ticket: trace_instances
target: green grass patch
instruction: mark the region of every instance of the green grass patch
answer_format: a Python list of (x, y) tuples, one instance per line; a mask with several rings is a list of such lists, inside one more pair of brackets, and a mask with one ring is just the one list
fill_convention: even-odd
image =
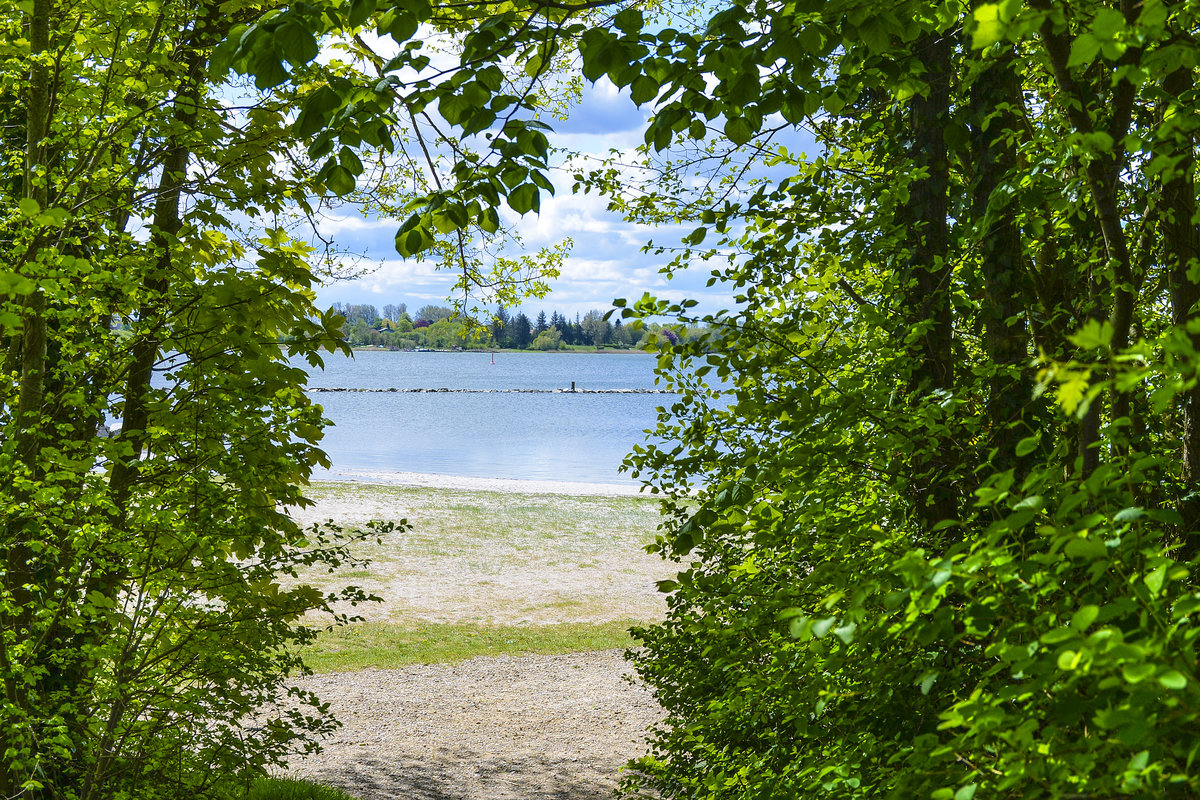
[(537, 626), (493, 626), (464, 623), (423, 623), (404, 625), (379, 622), (367, 622), (323, 632), (314, 644), (301, 651), (305, 661), (315, 672), (342, 672), (360, 670), (368, 667), (395, 668), (416, 664), (455, 663), (479, 656), (570, 653), (629, 647), (634, 643), (627, 630), (635, 622), (622, 621), (603, 623), (577, 623)]
[(268, 777), (255, 780), (250, 789), (244, 796), (244, 800), (356, 800), (352, 796), (334, 788), (323, 786), (304, 780)]

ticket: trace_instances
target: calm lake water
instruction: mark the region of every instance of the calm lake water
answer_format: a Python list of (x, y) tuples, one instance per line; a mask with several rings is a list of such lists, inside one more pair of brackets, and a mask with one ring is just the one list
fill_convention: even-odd
[[(657, 406), (670, 405), (674, 396), (662, 394), (589, 394), (324, 392), (311, 395), (333, 422), (322, 443), (334, 467), (313, 477), (334, 478), (381, 472), (414, 472), (476, 477), (628, 484), (635, 482), (617, 468), (634, 444), (646, 441), (645, 429), (654, 427)], [(561, 389), (575, 382), (577, 389), (654, 389), (654, 358), (650, 355), (522, 353), (497, 353), (492, 364), (490, 353), (428, 353), (357, 351), (352, 359), (329, 355), (324, 370), (310, 373), (309, 387), (337, 388), (458, 389)]]

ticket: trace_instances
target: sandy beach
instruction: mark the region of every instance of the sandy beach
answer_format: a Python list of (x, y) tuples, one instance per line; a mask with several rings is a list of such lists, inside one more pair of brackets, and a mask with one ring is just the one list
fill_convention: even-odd
[(584, 484), (463, 478), (442, 481), (442, 476), (391, 473), (389, 483), (333, 482), (312, 484), (309, 494), (315, 505), (291, 513), (304, 526), (331, 520), (346, 528), (362, 527), (371, 520), (406, 521), (412, 526), (354, 546), (354, 555), (371, 560), (369, 567), (302, 576), (323, 590), (351, 582), (383, 598), (384, 602), (355, 608), (353, 612), (375, 621), (472, 622), (486, 624), (525, 624), (641, 622), (662, 618), (665, 597), (656, 590), (656, 581), (675, 577), (678, 567), (644, 551), (660, 520), (655, 500), (632, 493), (595, 494)]
[(318, 483), (349, 483), (375, 485), (402, 486), (510, 493), (609, 497), (630, 496), (652, 496), (639, 484), (596, 483), (475, 477), (412, 472), (364, 471), (343, 470), (323, 473), (314, 480)]
[[(510, 625), (654, 621), (664, 613), (664, 599), (654, 582), (674, 575), (679, 567), (644, 552), (659, 520), (656, 502), (628, 486), (450, 477), (415, 473), (359, 473), (354, 480), (314, 483), (309, 493), (315, 504), (292, 514), (305, 525), (330, 519), (350, 528), (374, 519), (411, 522), (411, 528), (355, 547), (373, 563), (365, 569), (304, 577), (317, 585), (359, 584), (385, 601), (357, 611), (372, 620), (400, 625), (420, 621)], [(474, 658), (461, 663), (321, 674), (300, 681), (327, 701), (345, 726), (327, 742), (323, 753), (294, 762), (289, 773), (338, 787), (363, 800), (398, 798), (425, 800), (597, 800), (611, 796), (623, 764), (645, 752), (644, 731), (662, 716), (652, 696), (633, 680), (619, 650), (556, 655), (513, 655)]]

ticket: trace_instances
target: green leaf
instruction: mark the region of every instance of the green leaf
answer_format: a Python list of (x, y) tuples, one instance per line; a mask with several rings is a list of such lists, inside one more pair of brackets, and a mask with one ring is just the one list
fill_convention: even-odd
[(1071, 671), (1075, 669), (1082, 659), (1082, 654), (1073, 650), (1068, 649), (1059, 654), (1057, 661), (1058, 669), (1065, 671)]
[(1122, 675), (1126, 681), (1132, 684), (1137, 684), (1150, 677), (1157, 671), (1157, 666), (1150, 663), (1140, 663), (1123, 666), (1122, 670)]
[(978, 784), (974, 783), (963, 785), (954, 795), (954, 800), (971, 800), (975, 795)]
[(1005, 34), (1005, 25), (1001, 18), (1000, 3), (987, 3), (979, 6), (972, 13), (974, 28), (972, 32), (972, 47), (976, 49), (982, 49), (990, 46), (1001, 40)]
[(438, 112), (448, 122), (452, 124), (459, 124), (465, 115), (475, 110), (474, 106), (465, 98), (457, 94), (445, 94), (439, 100)]
[(1098, 11), (1092, 25), (1092, 31), (1096, 38), (1102, 40), (1114, 40), (1119, 33), (1125, 31), (1125, 20), (1123, 14), (1116, 9), (1108, 7), (1101, 7)]
[(1152, 594), (1156, 596), (1160, 593), (1166, 578), (1166, 568), (1163, 564), (1144, 576), (1143, 581)]
[(1157, 677), (1159, 684), (1168, 689), (1178, 691), (1184, 689), (1187, 685), (1188, 681), (1187, 677), (1177, 670), (1169, 670)]
[(1091, 560), (1105, 557), (1107, 553), (1107, 547), (1103, 541), (1087, 538), (1072, 538), (1064, 548), (1065, 553), (1071, 557)]
[(430, 248), (434, 243), (433, 238), (427, 234), (419, 225), (415, 224), (415, 219), (411, 217), (395, 236), (395, 246), (398, 253), (404, 257), (410, 257)]
[(66, 209), (57, 207), (47, 209), (35, 218), (35, 224), (44, 227), (64, 227), (69, 219), (69, 214)]
[(1092, 33), (1083, 33), (1076, 38), (1072, 44), (1067, 64), (1069, 68), (1083, 67), (1091, 63), (1099, 53), (1101, 48), (1101, 43)]
[(495, 208), (488, 206), (481, 211), (477, 221), (480, 228), (489, 233), (495, 233), (499, 228), (500, 221), (499, 216)]
[(1134, 506), (1123, 509), (1116, 514), (1113, 518), (1115, 522), (1122, 523), (1135, 521), (1147, 515), (1143, 508)]
[(1077, 638), (1078, 633), (1070, 628), (1056, 628), (1040, 636), (1038, 640), (1045, 644), (1054, 644)]
[[(37, 288), (37, 284), (32, 280), (15, 272), (7, 271), (0, 271), (0, 295), (13, 296), (26, 295), (31, 293)], [(19, 317), (15, 317), (19, 324)]]
[(727, 120), (724, 127), (724, 131), (727, 138), (736, 145), (741, 145), (747, 143), (753, 138), (754, 133), (746, 119), (739, 116)]
[(381, 26), (383, 32), (399, 43), (407, 42), (416, 34), (419, 28), (419, 21), (416, 16), (398, 8), (393, 10), (395, 12), (393, 17), (387, 21), (386, 27)]
[(544, 62), (541, 55), (536, 53), (526, 60), (523, 68), (525, 73), (529, 77), (536, 77), (541, 70)]
[(828, 617), (814, 621), (811, 627), (812, 635), (816, 638), (821, 638), (828, 634), (836, 622), (836, 618), (832, 617)]
[(642, 30), (644, 23), (643, 16), (640, 10), (631, 6), (617, 14), (613, 19), (613, 24), (617, 29), (627, 33), (637, 33)]
[(295, 21), (289, 21), (274, 32), (274, 37), (285, 57), (292, 65), (299, 66), (306, 64), (314, 59), (320, 51), (316, 39), (307, 28)]
[(363, 165), (354, 150), (349, 147), (342, 146), (339, 155), (339, 162), (343, 168), (353, 176), (361, 175), (363, 171)]
[(525, 183), (510, 192), (507, 197), (507, 204), (516, 212), (523, 215), (528, 212), (538, 210), (540, 200), (538, 188), (533, 183)]
[(639, 75), (631, 84), (631, 94), (633, 102), (638, 105), (644, 104), (652, 100), (657, 96), (659, 89), (659, 82), (647, 75)]
[(376, 9), (377, 4), (377, 0), (351, 0), (348, 21), (349, 26), (353, 28), (360, 27)]
[(1099, 614), (1099, 607), (1095, 605), (1084, 605), (1073, 616), (1070, 624), (1072, 628), (1079, 632), (1085, 631), (1095, 620)]
[(1138, 18), (1138, 24), (1144, 26), (1152, 28), (1161, 28), (1168, 18), (1168, 12), (1166, 4), (1163, 0), (1143, 0), (1142, 9)]
[(344, 167), (339, 164), (334, 164), (326, 173), (323, 179), (325, 186), (337, 196), (342, 197), (354, 191), (356, 184), (355, 177)]
[(1041, 440), (1041, 432), (1040, 432), (1024, 438), (1019, 441), (1015, 449), (1016, 455), (1022, 457), (1030, 454), (1037, 448)]
[(40, 206), (36, 200), (27, 197), (18, 200), (18, 208), (21, 214), (26, 217), (31, 219), (37, 216), (41, 210)]
[(1102, 321), (1090, 318), (1075, 334), (1068, 336), (1069, 340), (1077, 346), (1085, 350), (1106, 347), (1111, 343), (1114, 333), (1114, 328), (1108, 320)]
[(590, 81), (596, 81), (616, 66), (621, 54), (614, 46), (615, 36), (612, 32), (602, 27), (593, 27), (584, 32), (579, 44), (579, 50), (583, 61), (582, 70), (583, 76)]
[(432, 213), (432, 221), (434, 226), (440, 233), (447, 234), (459, 229), (460, 225), (450, 216), (444, 213), (438, 212)]
[(251, 59), (250, 70), (255, 75), (255, 85), (257, 89), (264, 90), (272, 88), (281, 84), (288, 79), (288, 74), (282, 63), (281, 56), (275, 48), (265, 43), (256, 50)]

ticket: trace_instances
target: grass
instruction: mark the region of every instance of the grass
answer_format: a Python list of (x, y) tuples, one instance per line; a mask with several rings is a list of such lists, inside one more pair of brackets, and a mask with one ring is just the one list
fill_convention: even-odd
[[(457, 489), (337, 483), (314, 483), (309, 495), (326, 504), (309, 519), (327, 512), (348, 528), (364, 525), (369, 519), (408, 520), (413, 527), (352, 545), (354, 557), (369, 560), (369, 565), (348, 564), (332, 573), (316, 569), (301, 572), (299, 579), (326, 593), (350, 583), (385, 598), (388, 603), (353, 609), (371, 620), (404, 623), (411, 619), (469, 622), (485, 619), (501, 624), (619, 621), (629, 617), (647, 620), (643, 597), (631, 602), (643, 603), (642, 612), (625, 608), (611, 590), (614, 580), (638, 570), (647, 572), (646, 586), (675, 572), (644, 552), (661, 520), (658, 500), (649, 497), (546, 495)], [(571, 590), (552, 585), (546, 591), (518, 587), (540, 583), (539, 575), (570, 575)], [(572, 591), (579, 602), (572, 617), (554, 618), (550, 608)], [(498, 577), (504, 574), (514, 577), (504, 586)]]
[(477, 545), (523, 540), (543, 546), (547, 540), (572, 540), (583, 536), (603, 542), (618, 534), (622, 545), (631, 538), (643, 545), (651, 542), (660, 519), (658, 498), (635, 496), (601, 497), (512, 493), (472, 490), (319, 482), (310, 486), (309, 493), (315, 499), (354, 502), (366, 498), (390, 509), (392, 518), (406, 517), (415, 527), (404, 538), (413, 546), (441, 552), (468, 543)]
[(323, 786), (304, 780), (268, 777), (255, 780), (247, 794), (244, 796), (244, 800), (356, 800), (352, 796), (333, 788)]
[(322, 633), (315, 643), (301, 651), (305, 661), (315, 672), (347, 672), (371, 667), (394, 668), (417, 664), (454, 663), (481, 656), (537, 654), (560, 654), (629, 647), (634, 643), (627, 630), (634, 623), (623, 621), (603, 623), (571, 623), (537, 626), (499, 626), (464, 623), (417, 623), (408, 625), (377, 622), (367, 622)]
[(364, 543), (357, 552), (374, 560), (384, 572), (390, 557), (401, 553), (407, 556), (446, 557), (482, 554), (499, 568), (526, 560), (540, 560), (548, 554), (576, 554), (575, 562), (589, 560), (589, 556), (637, 551), (654, 540), (655, 530), (660, 521), (658, 500), (639, 497), (584, 497), (545, 495), (536, 496), (411, 487), (315, 484), (310, 491), (313, 497), (352, 502), (359, 497), (369, 497), (390, 510), (378, 516), (409, 519), (413, 529), (380, 544)]

